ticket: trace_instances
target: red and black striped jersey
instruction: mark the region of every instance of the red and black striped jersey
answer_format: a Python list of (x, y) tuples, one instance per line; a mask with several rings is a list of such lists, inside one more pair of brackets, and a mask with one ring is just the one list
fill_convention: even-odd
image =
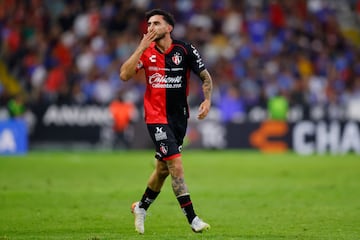
[(189, 117), (189, 112), (187, 100), (189, 83), (190, 72), (192, 71), (199, 76), (201, 71), (206, 70), (199, 53), (195, 47), (190, 44), (177, 40), (173, 40), (171, 47), (163, 54), (156, 46), (153, 42), (143, 53), (138, 63), (137, 70), (144, 69), (147, 83), (144, 97), (145, 123), (150, 124), (161, 123), (165, 124), (169, 123), (169, 119), (172, 119), (183, 116)]

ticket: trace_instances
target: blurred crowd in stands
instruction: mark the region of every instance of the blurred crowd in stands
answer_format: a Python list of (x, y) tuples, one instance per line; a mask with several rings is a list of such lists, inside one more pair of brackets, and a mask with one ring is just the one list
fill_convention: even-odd
[[(119, 78), (119, 68), (136, 47), (147, 27), (144, 14), (148, 9), (161, 8), (173, 13), (177, 22), (172, 36), (192, 43), (198, 48), (213, 78), (214, 84), (213, 105), (219, 107), (223, 121), (229, 121), (238, 116), (245, 113), (254, 106), (265, 106), (270, 98), (281, 95), (285, 97), (291, 105), (323, 105), (336, 104), (344, 107), (350, 99), (360, 98), (360, 60), (359, 41), (355, 37), (360, 25), (360, 0), (335, 1), (331, 0), (192, 0), (55, 0), (2, 0), (0, 4), (1, 61), (9, 75), (13, 77), (22, 90), (12, 94), (0, 80), (0, 102), (3, 107), (15, 95), (20, 95), (27, 107), (42, 104), (95, 104), (108, 105), (115, 99), (120, 98), (141, 108), (142, 104), (142, 95), (145, 87), (143, 78), (139, 76), (129, 82), (122, 82)], [(201, 101), (201, 81), (192, 76), (189, 99), (191, 106), (195, 106)], [(345, 30), (356, 33), (350, 36), (345, 35)]]

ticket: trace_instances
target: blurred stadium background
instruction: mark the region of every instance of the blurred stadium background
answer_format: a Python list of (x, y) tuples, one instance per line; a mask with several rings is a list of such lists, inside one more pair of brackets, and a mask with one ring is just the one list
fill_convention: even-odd
[[(186, 144), (190, 148), (235, 149), (259, 149), (265, 152), (275, 152), (294, 151), (300, 154), (326, 153), (341, 154), (351, 152), (360, 153), (360, 0), (275, 0), (271, 1), (259, 0), (171, 0), (167, 1), (134, 0), (130, 1), (100, 0), (81, 1), (55, 0), (5, 0), (0, 2), (1, 57), (0, 62), (0, 154), (24, 153), (32, 149), (139, 149), (152, 147), (143, 121), (142, 98), (144, 90), (143, 78), (139, 75), (132, 81), (125, 83), (119, 80), (119, 68), (136, 47), (146, 27), (143, 13), (152, 8), (162, 8), (173, 13), (177, 21), (173, 34), (175, 38), (191, 42), (198, 47), (214, 81), (213, 107), (209, 118), (200, 123), (191, 116)], [(191, 110), (195, 112), (202, 98), (200, 80), (192, 77), (189, 99)]]

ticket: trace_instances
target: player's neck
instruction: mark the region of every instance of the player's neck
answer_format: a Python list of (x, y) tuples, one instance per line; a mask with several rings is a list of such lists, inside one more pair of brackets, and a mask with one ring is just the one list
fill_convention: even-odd
[(166, 36), (168, 37), (165, 37), (156, 42), (156, 45), (159, 50), (163, 53), (165, 52), (171, 47), (172, 43), (172, 38), (170, 36)]

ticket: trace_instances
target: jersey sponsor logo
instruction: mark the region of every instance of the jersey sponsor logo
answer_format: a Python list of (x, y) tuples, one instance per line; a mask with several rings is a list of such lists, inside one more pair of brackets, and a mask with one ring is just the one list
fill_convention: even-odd
[(173, 55), (172, 60), (176, 65), (179, 65), (180, 64), (182, 60), (182, 55), (181, 57), (180, 53), (177, 52)]
[(193, 49), (193, 54), (195, 55), (197, 59), (196, 62), (198, 63), (198, 67), (200, 68), (204, 67), (204, 62), (203, 64), (202, 59), (199, 53), (196, 48), (192, 45), (191, 44), (192, 51)]
[(148, 81), (150, 85), (154, 88), (181, 88), (182, 86), (182, 76), (170, 77), (166, 75), (165, 76), (159, 73), (154, 73), (153, 75), (149, 76)]
[(137, 69), (141, 69), (143, 67), (143, 63), (140, 59), (139, 62), (137, 64)]
[(166, 68), (162, 68), (154, 66), (149, 66), (148, 69), (150, 71), (169, 71), (173, 69)]
[(163, 131), (163, 127), (156, 127), (155, 140), (158, 141), (164, 140), (167, 139), (167, 135), (166, 132)]
[(182, 71), (185, 69), (181, 67), (177, 68), (164, 68), (153, 66), (149, 66), (148, 69), (150, 71), (172, 71), (170, 72)]
[(149, 58), (150, 61), (154, 63), (156, 62), (156, 55), (151, 55)]
[(204, 65), (202, 61), (202, 59), (198, 59), (196, 62), (198, 63), (198, 67), (200, 68), (204, 67)]

